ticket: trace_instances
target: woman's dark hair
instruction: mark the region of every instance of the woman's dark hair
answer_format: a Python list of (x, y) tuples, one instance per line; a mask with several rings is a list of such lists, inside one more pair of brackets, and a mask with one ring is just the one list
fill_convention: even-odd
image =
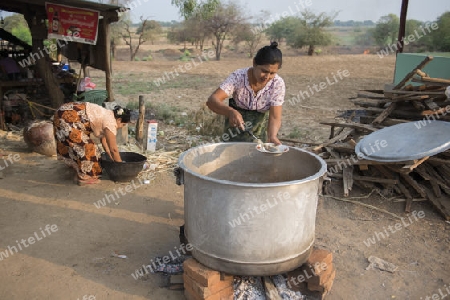
[(121, 118), (121, 123), (129, 123), (131, 118), (131, 112), (129, 109), (116, 105), (113, 110), (114, 114), (114, 117), (117, 119)]
[(282, 65), (282, 54), (281, 50), (278, 49), (278, 43), (276, 42), (271, 42), (271, 46), (264, 46), (263, 48), (259, 49), (255, 57), (254, 58), (254, 63), (257, 65), (267, 65), (278, 64), (280, 69)]

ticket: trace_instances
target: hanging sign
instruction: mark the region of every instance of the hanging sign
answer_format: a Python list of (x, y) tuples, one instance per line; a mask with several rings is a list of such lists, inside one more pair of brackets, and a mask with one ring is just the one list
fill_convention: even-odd
[(64, 39), (65, 40), (95, 45), (97, 41), (99, 17), (99, 11), (56, 4), (46, 2), (46, 9), (48, 21), (48, 38)]

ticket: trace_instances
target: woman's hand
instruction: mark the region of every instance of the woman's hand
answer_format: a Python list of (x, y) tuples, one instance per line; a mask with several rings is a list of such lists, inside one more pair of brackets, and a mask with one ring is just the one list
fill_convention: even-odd
[(269, 143), (273, 143), (277, 146), (282, 144), (277, 137), (271, 137), (273, 138), (269, 138), (268, 141)]
[(229, 125), (232, 127), (238, 127), (243, 130), (245, 130), (245, 124), (242, 115), (236, 110), (232, 108), (231, 109), (228, 115), (229, 121)]
[(220, 115), (223, 115), (229, 118), (229, 125), (233, 127), (238, 127), (245, 131), (244, 121), (241, 114), (236, 110), (227, 105), (224, 104), (224, 100), (229, 97), (222, 89), (218, 88), (208, 99), (206, 105), (214, 112)]

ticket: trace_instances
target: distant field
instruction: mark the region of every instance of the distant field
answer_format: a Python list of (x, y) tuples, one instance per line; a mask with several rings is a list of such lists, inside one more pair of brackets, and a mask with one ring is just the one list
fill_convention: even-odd
[(374, 28), (372, 27), (331, 27), (326, 30), (329, 32), (333, 35), (334, 39), (333, 45), (347, 46), (352, 46), (357, 45), (356, 40), (357, 37), (366, 33), (369, 28)]

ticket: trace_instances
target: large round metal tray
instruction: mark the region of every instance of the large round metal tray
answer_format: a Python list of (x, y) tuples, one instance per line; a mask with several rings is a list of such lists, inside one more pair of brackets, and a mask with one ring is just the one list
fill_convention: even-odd
[(366, 136), (355, 146), (355, 151), (359, 159), (364, 159), (383, 162), (394, 162), (414, 160), (440, 153), (450, 148), (450, 122), (440, 121), (436, 121), (424, 119), (424, 120), (417, 121), (399, 124), (381, 129)]

